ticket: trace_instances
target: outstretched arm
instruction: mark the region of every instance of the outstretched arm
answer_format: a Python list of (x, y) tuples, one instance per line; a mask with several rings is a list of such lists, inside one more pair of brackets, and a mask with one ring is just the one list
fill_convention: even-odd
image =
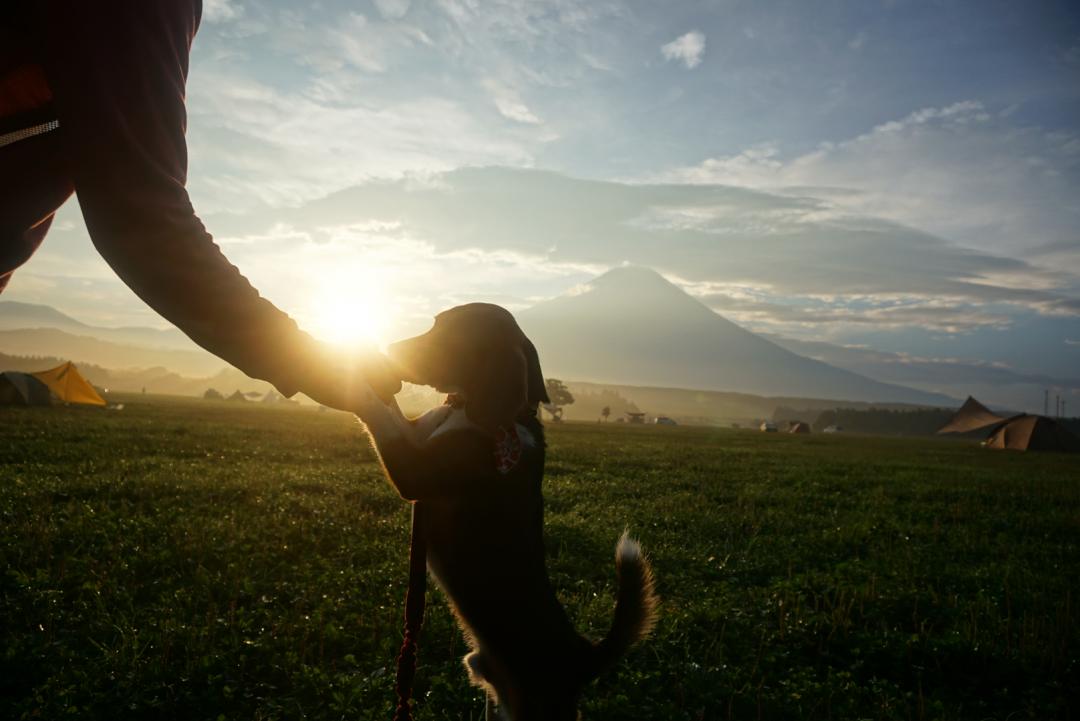
[(99, 252), (124, 282), (149, 305), (203, 347), (252, 376), (269, 381), (287, 396), (301, 390), (332, 407), (352, 408), (346, 381), (339, 374), (336, 386), (327, 367), (333, 358), (289, 317), (263, 298), (224, 256), (194, 212), (185, 188), (187, 169), (185, 90), (189, 50), (202, 11), (199, 0), (160, 2), (121, 0), (105, 3), (47, 1), (45, 65), (72, 178), (91, 238)]

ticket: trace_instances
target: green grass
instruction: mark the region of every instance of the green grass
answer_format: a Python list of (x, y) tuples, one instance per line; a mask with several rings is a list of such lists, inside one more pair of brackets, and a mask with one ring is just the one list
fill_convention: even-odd
[[(583, 424), (549, 428), (546, 525), (550, 573), (580, 631), (599, 635), (611, 619), (614, 541), (626, 525), (642, 540), (654, 563), (664, 602), (657, 634), (587, 690), (583, 704), (584, 719), (1066, 719), (1080, 715), (1080, 458), (987, 451), (961, 442), (762, 434), (743, 431)], [(75, 409), (0, 409), (0, 718), (389, 719), (406, 571), (408, 510), (383, 480), (357, 424), (341, 414), (135, 397), (122, 412)], [(441, 597), (433, 592), (421, 645), (418, 720), (482, 718), (482, 698), (467, 685), (459, 659), (466, 650)]]

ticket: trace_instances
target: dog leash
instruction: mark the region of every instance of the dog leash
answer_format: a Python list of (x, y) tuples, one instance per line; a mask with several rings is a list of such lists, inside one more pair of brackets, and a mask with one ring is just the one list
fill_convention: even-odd
[(404, 627), (404, 636), (397, 660), (395, 688), (397, 696), (397, 704), (393, 721), (411, 721), (412, 717), (410, 702), (415, 674), (417, 656), (416, 651), (424, 615), (427, 577), (426, 572), (426, 543), (421, 524), (421, 504), (415, 501), (412, 505), (412, 516), (409, 569), (409, 576), (405, 602)]
[[(398, 698), (393, 721), (413, 721), (410, 703), (416, 668), (418, 640), (422, 625), (425, 610), (427, 577), (426, 560), (426, 540), (422, 527), (422, 505), (418, 502), (413, 502), (412, 509), (409, 568), (409, 575), (405, 601), (404, 632), (402, 643), (396, 661), (395, 690)], [(497, 470), (505, 475), (516, 466), (520, 459), (522, 451), (522, 443), (515, 426), (511, 426), (509, 431), (500, 427), (497, 437), (494, 458)], [(486, 719), (496, 719), (497, 710), (489, 696), (484, 714)]]
[(13, 144), (20, 141), (56, 130), (59, 126), (59, 122), (56, 119), (43, 123), (1, 134), (0, 135), (0, 148)]

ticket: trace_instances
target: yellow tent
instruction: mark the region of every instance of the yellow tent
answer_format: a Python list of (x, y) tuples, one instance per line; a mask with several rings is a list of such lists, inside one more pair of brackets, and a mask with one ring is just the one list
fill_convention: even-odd
[(107, 406), (106, 402), (85, 379), (71, 362), (67, 362), (55, 368), (30, 374), (46, 385), (57, 398), (66, 403), (84, 404), (100, 406)]

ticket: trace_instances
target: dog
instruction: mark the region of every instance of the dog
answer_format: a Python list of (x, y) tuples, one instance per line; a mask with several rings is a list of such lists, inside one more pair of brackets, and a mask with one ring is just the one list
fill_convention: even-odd
[(653, 630), (658, 604), (651, 568), (639, 544), (624, 533), (615, 548), (618, 589), (613, 621), (606, 638), (595, 643), (577, 634), (558, 599), (546, 571), (543, 541), (543, 502), (541, 487), (545, 456), (544, 432), (537, 415), (537, 405), (548, 400), (536, 350), (508, 311), (496, 305), (473, 303), (439, 313), (428, 333), (390, 345), (388, 354), (405, 381), (429, 386), (448, 394), (446, 404), (410, 422), (394, 402), (384, 403), (372, 391), (359, 414), (368, 431), (389, 480), (404, 500), (416, 501), (428, 549), (428, 568), (447, 597), (472, 651), (463, 660), (472, 683), (485, 691), (510, 721), (572, 721), (578, 718), (577, 703), (583, 688)]

